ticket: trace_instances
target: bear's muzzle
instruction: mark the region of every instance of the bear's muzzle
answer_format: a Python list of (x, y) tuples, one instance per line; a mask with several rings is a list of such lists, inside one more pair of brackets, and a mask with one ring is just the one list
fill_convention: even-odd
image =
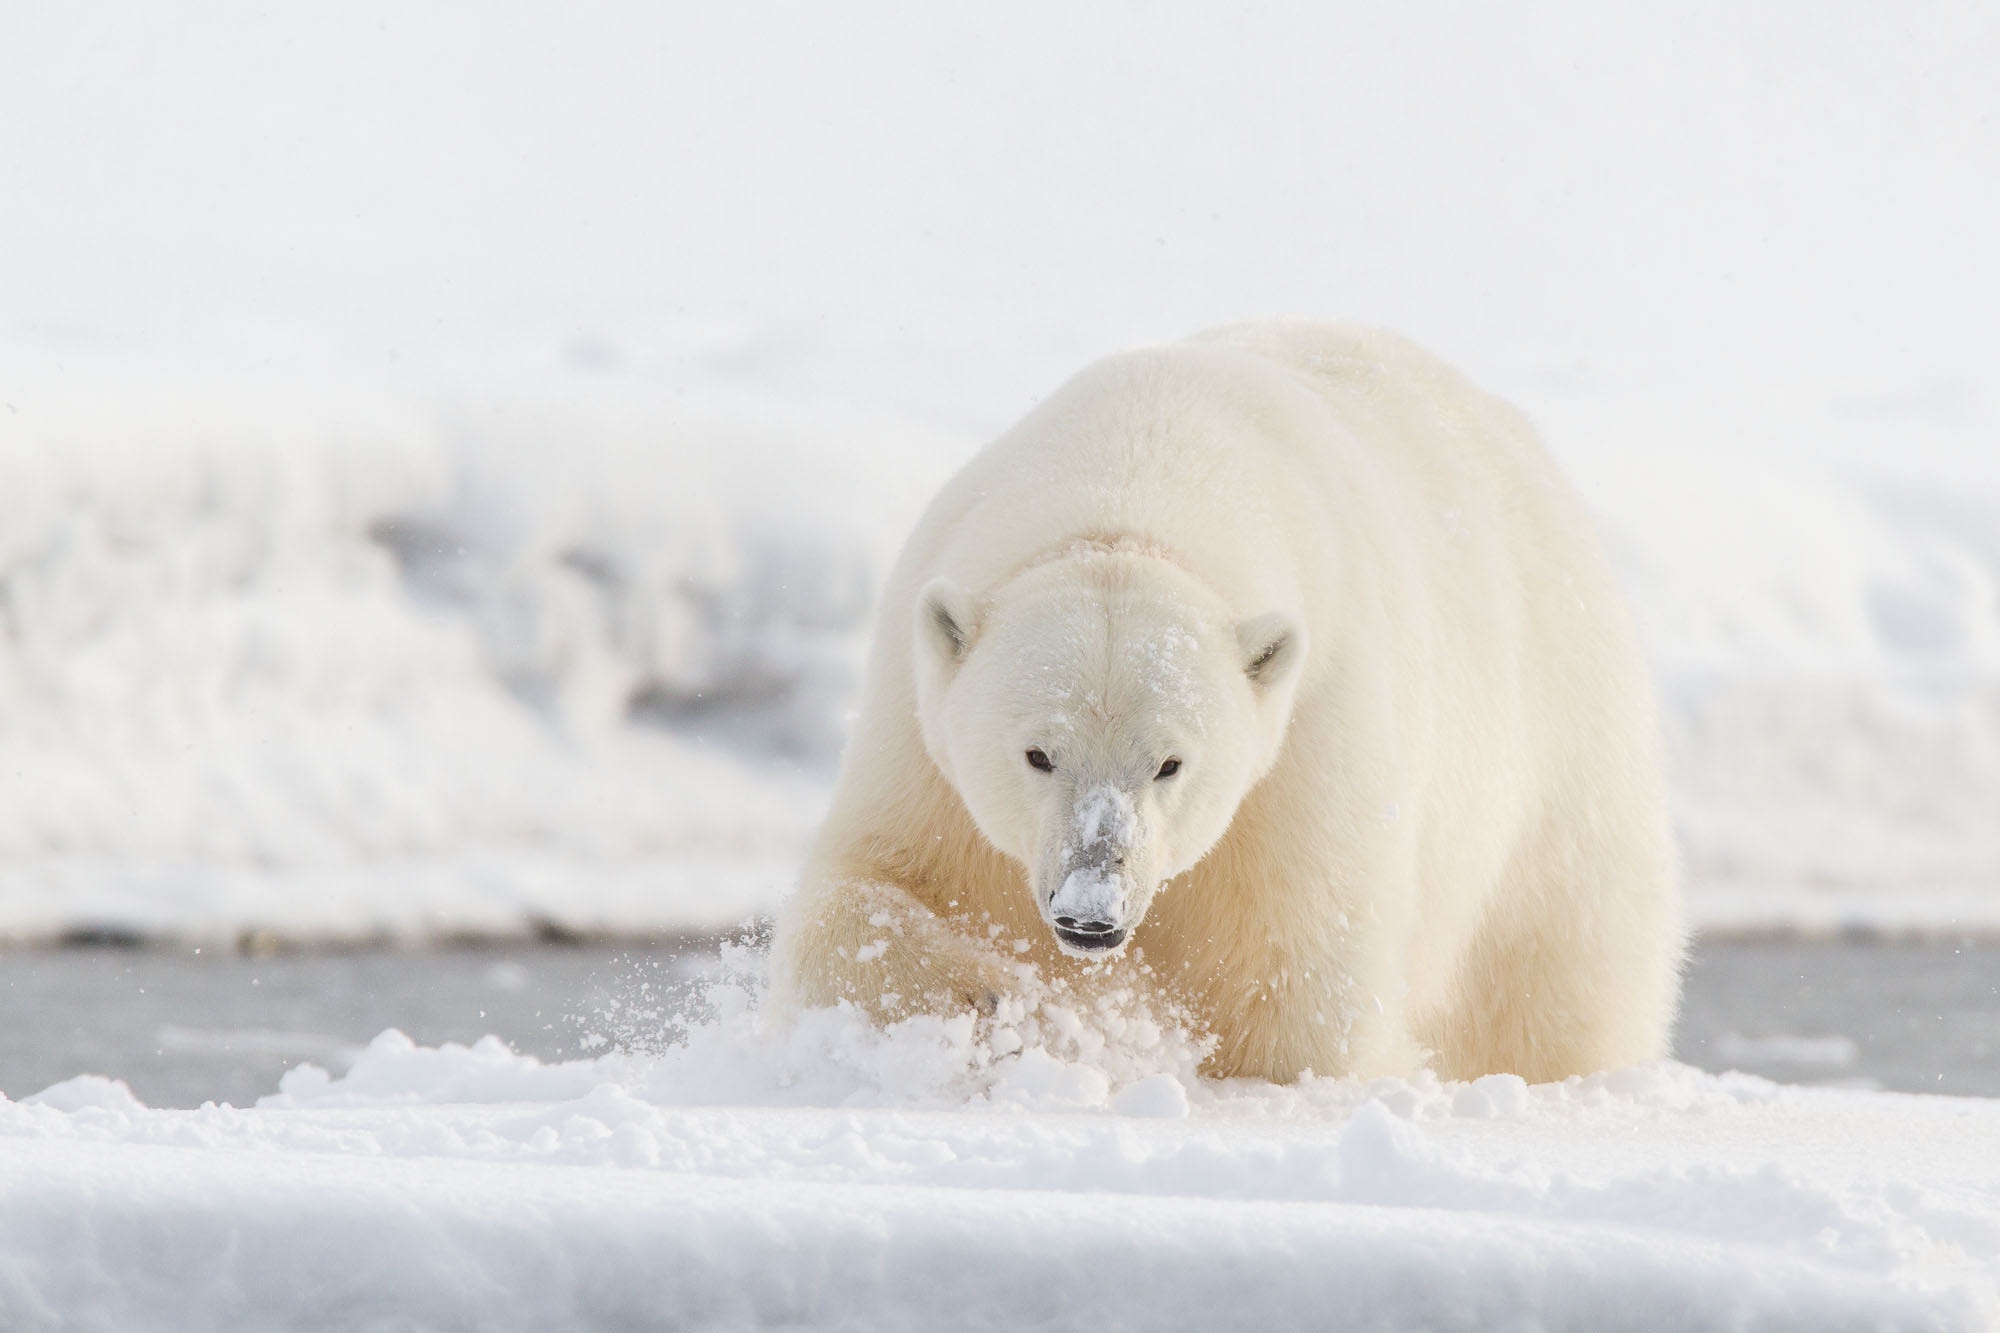
[(1066, 951), (1095, 954), (1118, 948), (1128, 936), (1123, 920), (1127, 896), (1120, 869), (1122, 857), (1115, 862), (1090, 862), (1071, 870), (1049, 902), (1049, 916), (1054, 932)]

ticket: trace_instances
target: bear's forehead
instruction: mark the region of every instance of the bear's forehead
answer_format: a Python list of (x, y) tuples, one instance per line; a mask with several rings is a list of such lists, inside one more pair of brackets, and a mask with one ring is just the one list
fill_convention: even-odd
[(1201, 668), (1204, 658), (1202, 642), (1190, 628), (1176, 625), (1153, 626), (1143, 633), (1126, 637), (1115, 644), (1115, 651), (1122, 660), (1117, 665), (1136, 685), (1167, 699), (1198, 703), (1201, 697)]
[(1100, 726), (1114, 720), (1137, 722), (1168, 718), (1189, 725), (1201, 725), (1212, 694), (1204, 675), (1206, 655), (1199, 637), (1183, 626), (1157, 626), (1140, 635), (1048, 645), (1022, 655), (1009, 675), (1018, 702), (1059, 727)]

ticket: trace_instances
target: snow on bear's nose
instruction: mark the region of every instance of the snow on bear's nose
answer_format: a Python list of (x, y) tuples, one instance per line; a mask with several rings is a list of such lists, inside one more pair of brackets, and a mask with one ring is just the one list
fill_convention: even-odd
[(1050, 911), (1057, 924), (1076, 929), (1089, 929), (1091, 923), (1105, 923), (1106, 928), (1114, 926), (1122, 913), (1124, 895), (1122, 882), (1116, 867), (1099, 863), (1081, 866), (1071, 871), (1051, 899)]
[(1060, 942), (1069, 950), (1094, 953), (1117, 948), (1127, 935), (1124, 923), (1126, 904), (1125, 861), (1137, 830), (1136, 811), (1129, 796), (1114, 787), (1099, 785), (1079, 798), (1062, 851), (1063, 882), (1050, 897), (1049, 916)]

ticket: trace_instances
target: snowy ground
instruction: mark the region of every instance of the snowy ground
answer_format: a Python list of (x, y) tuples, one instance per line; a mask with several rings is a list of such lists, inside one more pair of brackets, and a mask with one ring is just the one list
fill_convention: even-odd
[(607, 1327), (1601, 1329), (1979, 1329), (2000, 1315), (2000, 1103), (1807, 1089), (1668, 1065), (1531, 1088), (1506, 1075), (1454, 1087), (1433, 1080), (1216, 1085), (1192, 1077), (1188, 1043), (1141, 1018), (1045, 1006), (996, 1026), (918, 1021), (883, 1035), (832, 1011), (775, 1034), (725, 990), (719, 1012), (667, 1051), (544, 1066), (490, 1042), (428, 1050), (388, 1031), (340, 1078), (306, 1065), (254, 1109), (149, 1110), (107, 1080), (79, 1077), (0, 1111), (0, 1322), (11, 1328), (365, 1327), (598, 1328)]

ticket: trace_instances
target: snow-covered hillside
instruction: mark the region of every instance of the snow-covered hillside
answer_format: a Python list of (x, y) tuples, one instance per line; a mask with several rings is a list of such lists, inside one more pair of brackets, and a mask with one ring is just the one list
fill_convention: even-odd
[(578, 930), (726, 926), (771, 903), (825, 794), (876, 582), (941, 453), (921, 431), (892, 422), (788, 417), (757, 405), (716, 416), (654, 387), (564, 379), (390, 396), (291, 382), (248, 391), (192, 373), (109, 378), (64, 372), (28, 378), (0, 423), (0, 742), (9, 781), (0, 812), (0, 931), (31, 937), (82, 925), (222, 936), (250, 927), (318, 937), (514, 932), (540, 917)]

